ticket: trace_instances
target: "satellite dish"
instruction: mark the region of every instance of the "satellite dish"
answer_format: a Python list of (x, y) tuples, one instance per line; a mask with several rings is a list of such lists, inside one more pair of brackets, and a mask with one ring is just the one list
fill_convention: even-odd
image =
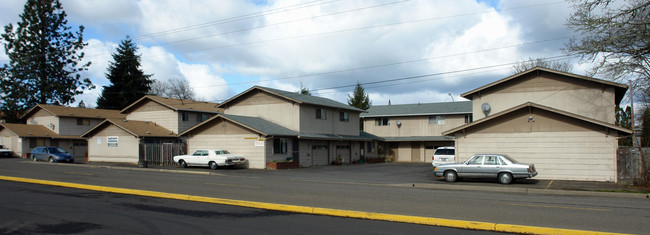
[(396, 124), (398, 128), (400, 128), (402, 124), (400, 121), (396, 121)]
[(481, 105), (481, 109), (482, 111), (487, 117), (491, 110), (490, 104), (488, 103), (484, 103)]

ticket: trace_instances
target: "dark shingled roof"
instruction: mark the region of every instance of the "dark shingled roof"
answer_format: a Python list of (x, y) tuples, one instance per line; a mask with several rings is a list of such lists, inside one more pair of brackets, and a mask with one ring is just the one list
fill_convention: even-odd
[(456, 114), (472, 114), (472, 101), (460, 101), (458, 102), (431, 103), (417, 104), (387, 105), (381, 106), (371, 106), (367, 111), (367, 113), (362, 113), (360, 117), (375, 117), (398, 116), (416, 116), (433, 115)]
[(200, 124), (193, 127), (179, 134), (181, 136), (201, 126), (205, 125), (215, 119), (220, 118), (230, 121), (258, 133), (268, 136), (294, 136), (300, 139), (343, 140), (355, 141), (356, 140), (360, 141), (367, 140), (381, 140), (381, 138), (371, 134), (361, 131), (358, 136), (326, 134), (301, 133), (287, 128), (278, 124), (269, 121), (262, 118), (256, 117), (243, 116), (224, 114), (218, 114)]
[(84, 137), (92, 136), (91, 134), (101, 130), (110, 125), (114, 125), (136, 137), (176, 137), (177, 135), (171, 131), (159, 125), (154, 122), (146, 121), (125, 120), (121, 119), (107, 119), (86, 132), (81, 136)]
[(37, 137), (41, 138), (64, 139), (83, 139), (78, 136), (66, 136), (57, 134), (53, 131), (46, 127), (41, 125), (18, 124), (12, 123), (0, 123), (0, 129), (5, 128), (12, 132), (20, 137)]
[(364, 110), (345, 104), (326, 98), (315, 96), (301, 94), (296, 92), (292, 92), (286, 91), (265, 87), (255, 86), (223, 102), (219, 107), (222, 107), (226, 104), (253, 90), (261, 90), (275, 95), (294, 102), (302, 104), (309, 104), (313, 105), (330, 107), (360, 112), (364, 112)]
[(100, 109), (85, 108), (71, 107), (51, 105), (38, 104), (25, 113), (22, 117), (23, 119), (33, 114), (42, 109), (54, 116), (61, 117), (69, 117), (92, 118), (100, 119), (111, 118), (121, 118), (125, 116), (118, 110)]
[(121, 113), (125, 113), (129, 110), (145, 100), (150, 100), (172, 110), (179, 111), (187, 111), (199, 112), (218, 113), (218, 104), (216, 103), (189, 100), (185, 99), (179, 99), (169, 98), (151, 95), (146, 95), (131, 104), (123, 109), (122, 109)]

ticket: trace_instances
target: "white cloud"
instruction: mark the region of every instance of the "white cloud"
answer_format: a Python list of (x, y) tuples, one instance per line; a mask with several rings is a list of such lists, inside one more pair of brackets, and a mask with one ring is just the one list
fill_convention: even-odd
[[(72, 24), (85, 24), (89, 37), (108, 45), (101, 47), (101, 56), (92, 56), (93, 66), (89, 72), (94, 82), (106, 83), (104, 75), (113, 47), (129, 33), (140, 47), (143, 71), (160, 80), (182, 77), (187, 78), (198, 95), (207, 99), (223, 100), (256, 84), (297, 92), (301, 82), (310, 89), (315, 89), (314, 94), (345, 102), (357, 82), (363, 83), (375, 103), (386, 103), (389, 97), (393, 103), (450, 101), (449, 91), (456, 95), (509, 75), (508, 67), (459, 74), (455, 73), (394, 82), (376, 83), (387, 80), (450, 72), (489, 65), (510, 63), (529, 58), (562, 55), (560, 49), (566, 39), (495, 50), (497, 48), (570, 35), (563, 23), (571, 11), (566, 2), (556, 3), (552, 0), (542, 1), (501, 0), (498, 10), (474, 0), (444, 1), (416, 0), (390, 4), (385, 0), (359, 0), (313, 3), (311, 7), (295, 7), (291, 10), (283, 8), (307, 2), (296, 0), (269, 1), (266, 5), (257, 5), (252, 1), (226, 0), (216, 1), (202, 0), (180, 1), (169, 0), (113, 1), (93, 1), (67, 0), (63, 2)], [(266, 12), (262, 17), (233, 17), (250, 15), (259, 12)], [(0, 21), (4, 15), (13, 14), (1, 7)], [(155, 37), (137, 37), (153, 33), (162, 33)]]

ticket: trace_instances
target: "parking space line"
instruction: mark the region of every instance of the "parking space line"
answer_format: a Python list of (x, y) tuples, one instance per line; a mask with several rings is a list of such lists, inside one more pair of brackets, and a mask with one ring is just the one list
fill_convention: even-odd
[(548, 189), (551, 185), (553, 182), (553, 180), (551, 180), (548, 184), (545, 189)]
[(143, 190), (101, 186), (26, 178), (6, 176), (0, 175), (0, 180), (28, 183), (47, 185), (123, 194), (198, 202), (202, 202), (245, 207), (299, 213), (331, 216), (384, 221), (438, 226), (467, 229), (515, 233), (538, 234), (617, 234), (603, 232), (580, 230), (541, 227), (521, 225), (501, 224), (486, 222), (447, 219), (439, 218), (415, 216), (357, 211), (327, 208), (312, 207), (250, 201), (218, 198), (198, 196)]

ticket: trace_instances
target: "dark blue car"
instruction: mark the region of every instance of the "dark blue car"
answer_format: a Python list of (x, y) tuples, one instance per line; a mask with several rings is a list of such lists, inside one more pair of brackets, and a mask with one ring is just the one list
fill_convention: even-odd
[(37, 147), (32, 150), (31, 155), (33, 161), (46, 160), (50, 162), (63, 162), (74, 163), (74, 157), (61, 148), (57, 147), (52, 147), (40, 146), (42, 147)]

